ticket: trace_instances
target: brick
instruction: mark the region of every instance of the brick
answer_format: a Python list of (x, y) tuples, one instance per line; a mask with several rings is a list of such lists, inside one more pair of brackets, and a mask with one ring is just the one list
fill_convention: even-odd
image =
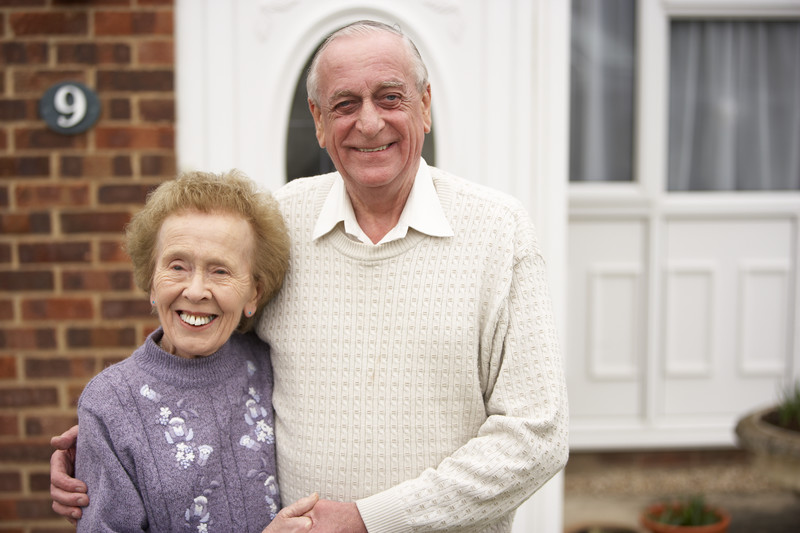
[(49, 158), (45, 156), (29, 157), (22, 156), (18, 157), (0, 157), (0, 178), (41, 177), (48, 177), (50, 173), (50, 167)]
[[(45, 493), (49, 494), (50, 486), (50, 479), (49, 472), (33, 472), (29, 474), (29, 486), (32, 493)], [(75, 422), (77, 425), (77, 416)]]
[(100, 243), (99, 252), (100, 260), (104, 262), (130, 263), (130, 259), (124, 251), (123, 246), (121, 241), (104, 241)]
[(50, 217), (48, 213), (32, 213), (30, 214), (0, 214), (0, 234), (48, 234), (51, 230)]
[(50, 328), (4, 328), (0, 330), (0, 348), (5, 349), (51, 349), (56, 347), (55, 331)]
[(70, 348), (89, 348), (136, 347), (134, 328), (121, 328), (117, 327), (111, 328), (97, 327), (95, 328), (69, 328), (66, 333), (67, 337), (67, 343)]
[(23, 300), (21, 306), (23, 320), (39, 320), (58, 319), (69, 320), (88, 319), (93, 318), (94, 312), (92, 301), (86, 298), (48, 298), (44, 299), (27, 299)]
[(152, 317), (152, 307), (145, 294), (141, 298), (134, 300), (129, 299), (123, 300), (104, 301), (101, 305), (101, 316), (107, 319), (147, 318)]
[(62, 272), (62, 287), (64, 291), (128, 291), (133, 289), (133, 284), (132, 273), (128, 270), (115, 270), (111, 271), (95, 270), (81, 270), (79, 271), (66, 271)]
[(0, 207), (4, 208), (8, 208), (9, 206), (9, 196), (8, 187), (1, 187), (0, 185)]
[(89, 243), (83, 242), (59, 242), (57, 243), (49, 243), (19, 244), (18, 249), (19, 259), (22, 264), (38, 263), (65, 263), (78, 262), (82, 263), (91, 261), (91, 249)]
[(110, 35), (151, 35), (155, 34), (166, 35), (171, 35), (173, 31), (173, 19), (171, 11), (157, 11), (153, 12), (99, 12), (95, 14), (94, 22), (95, 32), (97, 36)]
[(87, 212), (85, 213), (63, 214), (60, 216), (61, 228), (63, 232), (67, 234), (86, 233), (104, 233), (112, 232), (117, 233), (123, 231), (126, 224), (130, 221), (131, 215), (126, 212)]
[(6, 299), (0, 299), (0, 321), (5, 321), (14, 319), (14, 308), (13, 301)]
[(172, 178), (176, 172), (176, 163), (174, 154), (168, 155), (142, 155), (140, 163), (141, 172), (143, 176), (167, 177)]
[(9, 65), (27, 65), (46, 64), (48, 60), (48, 47), (46, 43), (40, 42), (5, 42), (0, 45), (0, 65), (4, 64)]
[(55, 416), (30, 416), (25, 419), (25, 432), (27, 437), (50, 437), (54, 435), (59, 435), (77, 423), (77, 417), (67, 415)]
[[(8, 133), (4, 130), (0, 130), (0, 150), (8, 150)], [(0, 93), (4, 93), (5, 91), (3, 86), (5, 77), (0, 77)]]
[(16, 292), (25, 291), (49, 291), (54, 289), (54, 280), (52, 271), (15, 271), (0, 271), (0, 291), (12, 291)]
[(142, 100), (139, 104), (139, 115), (142, 120), (148, 122), (175, 122), (175, 109), (174, 100), (170, 99), (160, 99), (158, 100)]
[(28, 108), (26, 100), (18, 99), (0, 99), (0, 121), (4, 121), (8, 122), (13, 121), (20, 121), (28, 118)]
[(131, 61), (131, 50), (129, 45), (117, 43), (71, 43), (67, 44), (60, 44), (57, 49), (57, 59), (59, 64), (70, 64), (74, 63), (91, 65), (104, 64), (129, 64)]
[(22, 490), (22, 480), (21, 475), (17, 472), (0, 472), (0, 492), (18, 492)]
[[(54, 517), (53, 512), (50, 507), (50, 500), (45, 498), (34, 499), (30, 498), (15, 498), (11, 500), (0, 500), (0, 521), (7, 520), (28, 520), (51, 519)], [(13, 529), (8, 533), (14, 533)], [(9, 531), (4, 528), (3, 531)]]
[(59, 169), (61, 176), (66, 177), (93, 178), (107, 178), (112, 175), (113, 169), (113, 157), (103, 155), (89, 156), (61, 156)]
[(154, 186), (146, 185), (109, 185), (98, 188), (98, 201), (102, 204), (144, 204), (147, 194), (153, 190)]
[(174, 64), (174, 55), (175, 45), (173, 40), (167, 41), (145, 41), (137, 44), (137, 49), (138, 63), (143, 65), (152, 64), (170, 65)]
[[(55, 387), (16, 387), (0, 389), (0, 407), (5, 408), (17, 408), (34, 407), (55, 406), (58, 402), (58, 395)], [(0, 454), (1, 457), (5, 454)]]
[(109, 100), (105, 107), (107, 110), (107, 118), (114, 120), (130, 120), (132, 116), (131, 111), (131, 104), (129, 99), (121, 98), (114, 98)]
[(120, 149), (124, 148), (135, 149), (174, 149), (174, 128), (170, 126), (154, 126), (152, 127), (98, 127), (95, 131), (96, 146), (100, 149)]
[(71, 408), (76, 408), (81, 394), (84, 388), (83, 384), (79, 385), (67, 385), (67, 403)]
[(0, 263), (9, 263), (11, 260), (11, 246), (7, 244), (0, 243)]
[(88, 35), (88, 18), (86, 13), (75, 11), (66, 11), (64, 12), (51, 12), (11, 13), (8, 22), (13, 35), (20, 36), (43, 35)]
[(17, 377), (17, 373), (16, 358), (9, 356), (2, 356), (0, 359), (0, 379), (14, 379)]
[(16, 148), (21, 150), (25, 149), (49, 151), (53, 149), (86, 149), (87, 142), (86, 138), (86, 134), (70, 135), (62, 135), (47, 129), (33, 128), (19, 128), (14, 132)]
[[(96, 373), (96, 359), (92, 358), (68, 358), (42, 359), (27, 357), (25, 361), (25, 374), (28, 379), (69, 378), (92, 378)], [(71, 424), (66, 426), (70, 428)]]
[(132, 164), (130, 156), (115, 156), (112, 161), (113, 175), (116, 177), (128, 177), (133, 175)]
[(57, 83), (67, 81), (78, 81), (87, 84), (86, 77), (87, 73), (83, 70), (70, 70), (62, 69), (60, 70), (16, 70), (13, 74), (13, 84), (16, 94), (30, 94), (34, 95), (38, 98), (51, 86)]
[(88, 185), (83, 184), (79, 185), (26, 185), (18, 183), (15, 189), (15, 199), (17, 208), (41, 208), (64, 207), (85, 206), (89, 204), (90, 198)]
[(154, 91), (170, 92), (174, 90), (174, 74), (172, 70), (121, 70), (105, 71), (97, 71), (97, 87), (99, 91), (123, 91), (127, 92)]
[(0, 436), (7, 437), (19, 437), (19, 416), (15, 414), (6, 413), (8, 414), (0, 414)]

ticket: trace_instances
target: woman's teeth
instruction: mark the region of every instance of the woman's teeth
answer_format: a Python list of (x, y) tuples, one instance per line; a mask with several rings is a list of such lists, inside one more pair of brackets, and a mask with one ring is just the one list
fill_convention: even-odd
[(179, 315), (181, 320), (184, 322), (194, 326), (200, 326), (205, 325), (211, 322), (216, 316), (214, 315), (199, 316), (191, 315), (187, 313), (180, 313)]

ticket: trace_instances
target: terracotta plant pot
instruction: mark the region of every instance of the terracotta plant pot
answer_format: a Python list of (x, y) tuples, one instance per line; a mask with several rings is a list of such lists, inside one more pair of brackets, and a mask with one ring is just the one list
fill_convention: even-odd
[(800, 494), (800, 431), (782, 428), (768, 421), (774, 414), (775, 408), (770, 408), (748, 414), (737, 423), (736, 432), (740, 446), (754, 454), (756, 464), (759, 471), (781, 486), (794, 491)]
[(684, 526), (667, 524), (655, 521), (652, 517), (661, 514), (667, 506), (666, 504), (655, 504), (646, 508), (640, 517), (640, 521), (643, 527), (654, 533), (726, 533), (730, 523), (730, 515), (723, 510), (716, 508), (710, 508), (720, 519), (720, 521), (712, 524), (697, 526)]

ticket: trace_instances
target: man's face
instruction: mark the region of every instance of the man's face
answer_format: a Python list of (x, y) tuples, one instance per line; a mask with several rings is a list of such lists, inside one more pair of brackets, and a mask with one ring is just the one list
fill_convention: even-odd
[(411, 61), (401, 37), (387, 33), (378, 33), (366, 36), (341, 37), (332, 42), (324, 52), (319, 65), (319, 106), (309, 101), (320, 146), (326, 148), (332, 160), (348, 186), (363, 189), (382, 187), (396, 191), (414, 179), (418, 167), (425, 135), (431, 128), (430, 101), (430, 86), (421, 95), (417, 89)]

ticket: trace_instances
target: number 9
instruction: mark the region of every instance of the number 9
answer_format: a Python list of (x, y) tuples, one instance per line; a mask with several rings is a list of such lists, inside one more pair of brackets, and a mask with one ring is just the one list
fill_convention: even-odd
[(86, 115), (87, 103), (85, 95), (79, 88), (74, 85), (64, 85), (57, 90), (54, 96), (54, 107), (56, 111), (62, 115), (57, 118), (58, 125), (64, 128), (69, 128), (81, 122)]
[(86, 131), (95, 123), (99, 116), (100, 108), (97, 96), (92, 90), (77, 82), (62, 82), (49, 88), (40, 100), (39, 105), (40, 113), (49, 128), (59, 133), (66, 134), (76, 134)]

